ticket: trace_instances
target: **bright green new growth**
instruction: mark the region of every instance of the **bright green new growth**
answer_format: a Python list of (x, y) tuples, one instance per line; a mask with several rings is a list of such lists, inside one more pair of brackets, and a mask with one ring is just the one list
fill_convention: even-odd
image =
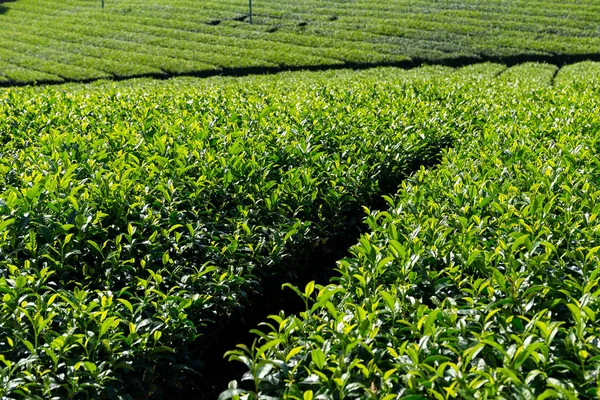
[[(0, 131), (0, 399), (94, 398), (115, 399), (213, 396), (222, 389), (210, 379), (215, 365), (209, 351), (232, 323), (262, 306), (274, 286), (298, 293), (306, 309), (301, 314), (274, 314), (253, 343), (227, 353), (249, 370), (220, 395), (220, 399), (473, 398), (597, 398), (600, 384), (599, 272), (600, 120), (600, 64), (575, 60), (600, 60), (600, 6), (596, 0), (410, 0), (262, 0), (253, 2), (253, 24), (248, 24), (245, 0), (109, 0), (103, 9), (97, 0), (20, 0), (0, 3), (0, 87)], [(334, 281), (293, 286), (310, 275), (305, 268), (319, 253), (345, 254), (331, 242), (369, 228), (339, 263)], [(176, 78), (20, 89), (10, 86), (145, 77)], [(180, 78), (279, 72), (292, 69), (335, 70), (228, 79)], [(447, 67), (351, 71), (340, 68), (415, 67), (423, 62)], [(529, 59), (558, 65), (524, 63)]]

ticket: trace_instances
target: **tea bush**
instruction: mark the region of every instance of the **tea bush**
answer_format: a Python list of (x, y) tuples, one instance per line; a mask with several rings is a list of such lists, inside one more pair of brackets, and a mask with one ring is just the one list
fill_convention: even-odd
[(597, 398), (600, 385), (600, 331), (597, 321), (600, 310), (599, 179), (600, 84), (597, 64), (587, 63), (560, 71), (554, 80), (554, 68), (542, 65), (520, 66), (487, 80), (487, 84), (465, 80), (463, 76), (451, 76), (424, 91), (449, 93), (452, 118), (438, 121), (438, 128), (463, 120), (454, 148), (447, 150), (439, 167), (423, 169), (406, 180), (395, 195), (385, 197), (390, 209), (365, 213), (369, 230), (351, 250), (352, 257), (338, 261), (338, 278), (326, 285), (311, 284), (296, 290), (307, 306), (299, 315), (274, 314), (262, 327), (253, 346), (241, 345), (228, 353), (230, 359), (244, 363), (248, 368), (241, 385), (234, 381), (219, 399), (236, 398), (340, 399), (347, 398), (397, 399), (445, 398)]

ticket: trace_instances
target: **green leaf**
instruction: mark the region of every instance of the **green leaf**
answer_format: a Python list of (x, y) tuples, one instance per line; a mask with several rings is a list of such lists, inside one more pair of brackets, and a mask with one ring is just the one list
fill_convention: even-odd
[(242, 395), (248, 393), (246, 390), (238, 388), (233, 388), (235, 389), (228, 389), (223, 392), (219, 395), (218, 400), (238, 399), (240, 395)]
[(127, 309), (129, 312), (133, 314), (133, 307), (131, 303), (128, 300), (120, 298), (117, 298), (117, 301), (124, 305)]
[(554, 390), (552, 389), (547, 389), (539, 395), (536, 399), (537, 400), (556, 399), (561, 398), (560, 394)]
[(320, 349), (316, 349), (311, 351), (311, 356), (312, 360), (319, 369), (323, 369), (323, 368), (325, 364), (325, 356), (324, 352)]
[(287, 362), (296, 355), (300, 353), (303, 349), (305, 347), (301, 346), (298, 346), (289, 351), (285, 358), (286, 363)]
[(475, 250), (469, 255), (466, 265), (469, 266), (479, 257), (482, 252), (479, 250)]
[(396, 300), (392, 295), (387, 292), (383, 291), (379, 293), (383, 298), (386, 304), (390, 310), (394, 311), (395, 310)]
[(464, 364), (467, 365), (471, 362), (471, 360), (477, 356), (483, 349), (486, 345), (483, 343), (479, 343), (463, 352)]
[(153, 348), (152, 349), (152, 353), (176, 353), (174, 349), (170, 347), (166, 346), (158, 346)]
[(428, 316), (423, 326), (423, 334), (428, 335), (429, 335), (433, 334), (432, 329), (434, 322), (436, 321), (440, 311), (439, 309), (434, 309), (436, 310), (431, 311)]
[(5, 229), (9, 226), (13, 224), (15, 221), (15, 219), (13, 218), (5, 220), (1, 222), (0, 223), (0, 231), (4, 230)]
[(433, 356), (426, 357), (423, 361), (424, 364), (433, 365), (436, 363), (440, 363), (447, 362), (451, 361), (451, 358), (446, 356), (440, 355), (431, 355)]
[(103, 254), (102, 250), (98, 244), (95, 241), (91, 240), (87, 240), (86, 242), (94, 248), (99, 254), (99, 255), (103, 256)]
[(312, 281), (308, 283), (305, 288), (304, 294), (306, 298), (310, 297), (314, 291), (315, 287), (315, 283), (316, 282)]
[(184, 225), (180, 224), (176, 224), (172, 226), (171, 226), (168, 231), (169, 234), (173, 232), (174, 230), (184, 227)]
[(493, 267), (492, 271), (494, 279), (500, 288), (504, 291), (506, 291), (506, 280), (504, 276), (498, 269), (494, 268)]
[(26, 346), (26, 347), (30, 352), (32, 354), (37, 354), (36, 350), (34, 346), (30, 341), (24, 339), (20, 341)]
[(576, 323), (580, 323), (583, 322), (582, 319), (582, 315), (581, 310), (577, 305), (570, 303), (568, 304), (567, 305), (568, 309), (570, 310), (573, 318)]
[(515, 369), (518, 369), (529, 357), (533, 352), (545, 346), (545, 344), (543, 343), (532, 343), (527, 346), (516, 358), (513, 365)]
[(120, 320), (116, 317), (107, 317), (103, 322), (101, 326), (99, 334), (99, 338), (104, 336), (105, 333), (110, 329), (117, 326), (119, 324)]
[(329, 286), (322, 289), (317, 296), (317, 300), (310, 310), (314, 312), (317, 309), (326, 306), (330, 298), (337, 293), (344, 292), (344, 291), (341, 287), (337, 287), (333, 288)]
[(300, 297), (303, 299), (305, 299), (306, 298), (304, 294), (296, 287), (293, 285), (289, 283), (286, 283), (282, 284), (282, 289), (286, 288), (286, 287), (294, 291)]
[(405, 259), (406, 255), (406, 247), (396, 240), (390, 240), (389, 242), (390, 248), (393, 249), (394, 254), (395, 252), (396, 257), (402, 260)]
[(259, 357), (263, 355), (266, 351), (277, 345), (281, 343), (281, 339), (277, 338), (272, 340), (261, 346), (256, 350), (256, 355)]
[(529, 238), (529, 234), (525, 234), (520, 236), (513, 242), (511, 249), (512, 252), (514, 252), (519, 249), (522, 245), (526, 243), (526, 242)]
[(73, 207), (74, 210), (79, 211), (79, 205), (75, 197), (71, 195), (69, 195), (68, 197), (67, 195), (67, 200), (70, 202)]
[(585, 261), (588, 262), (592, 260), (596, 254), (600, 249), (600, 246), (596, 246), (589, 250), (585, 258)]
[(377, 267), (377, 269), (381, 269), (388, 264), (393, 261), (394, 258), (392, 257), (386, 257), (384, 258), (378, 262)]
[(94, 363), (87, 361), (85, 362), (84, 363), (84, 368), (89, 372), (92, 374), (93, 374), (97, 371), (97, 367)]

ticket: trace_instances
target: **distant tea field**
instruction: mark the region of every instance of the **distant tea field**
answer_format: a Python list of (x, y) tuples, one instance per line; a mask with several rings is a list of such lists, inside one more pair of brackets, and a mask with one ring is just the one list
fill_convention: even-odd
[(314, 68), (388, 65), (413, 66), (422, 63), (459, 63), (463, 61), (519, 61), (583, 60), (594, 55), (600, 47), (600, 4), (595, 0), (571, 1), (543, 0), (539, 1), (427, 0), (312, 0), (291, 2), (282, 0), (254, 0), (252, 24), (248, 15), (248, 2), (244, 0), (162, 0), (144, 1), (106, 0), (103, 9), (100, 0), (17, 0), (0, 2), (0, 85), (73, 81), (150, 76), (238, 74), (247, 72), (274, 71), (292, 68)]

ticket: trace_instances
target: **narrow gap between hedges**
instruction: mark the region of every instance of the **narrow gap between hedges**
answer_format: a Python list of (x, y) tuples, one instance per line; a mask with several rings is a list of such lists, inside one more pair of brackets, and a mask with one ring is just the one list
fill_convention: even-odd
[[(204, 366), (200, 376), (191, 376), (183, 392), (170, 394), (169, 399), (216, 399), (220, 393), (226, 389), (229, 382), (233, 380), (239, 381), (246, 370), (244, 365), (238, 362), (230, 362), (224, 358), (225, 352), (235, 349), (237, 344), (244, 344), (250, 348), (257, 336), (249, 332), (263, 322), (267, 322), (269, 315), (277, 314), (282, 310), (288, 315), (304, 311), (304, 303), (293, 291), (280, 287), (284, 282), (279, 279), (261, 280), (262, 294), (254, 296), (238, 315), (234, 315), (204, 336), (202, 341), (195, 347), (202, 350), (192, 356), (200, 358)], [(350, 247), (358, 242), (361, 234), (368, 230), (364, 222), (365, 216), (362, 205), (343, 216), (346, 229), (331, 237), (308, 254), (303, 254), (298, 270), (302, 272), (292, 284), (302, 288), (311, 281), (321, 284), (328, 284), (336, 274), (336, 261), (350, 256)], [(387, 204), (383, 198), (384, 194), (393, 196), (404, 179), (422, 167), (429, 168), (436, 166), (441, 162), (443, 150), (453, 145), (453, 140), (448, 137), (439, 140), (413, 153), (411, 157), (406, 159), (402, 173), (393, 176), (387, 175), (379, 180), (380, 194), (372, 197), (365, 205), (372, 210), (384, 210)]]

